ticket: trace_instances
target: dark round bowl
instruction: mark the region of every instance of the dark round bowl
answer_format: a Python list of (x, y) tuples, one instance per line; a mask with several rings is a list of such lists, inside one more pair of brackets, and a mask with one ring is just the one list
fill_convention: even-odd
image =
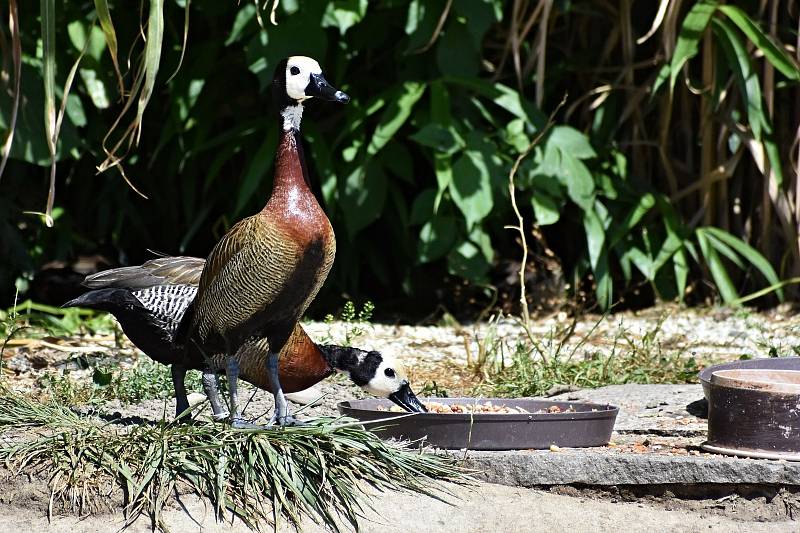
[(706, 450), (718, 453), (758, 458), (800, 460), (800, 394), (797, 390), (795, 371), (800, 370), (800, 357), (737, 361), (704, 369), (699, 375), (708, 404), (708, 440), (702, 445)]
[[(520, 407), (529, 413), (479, 413), (473, 414), (399, 413), (377, 410), (378, 406), (390, 409), (394, 404), (388, 400), (374, 399), (347, 401), (338, 404), (339, 413), (363, 421), (365, 426), (383, 437), (413, 440), (425, 439), (426, 444), (449, 449), (493, 450), (532, 449), (546, 449), (554, 445), (561, 447), (582, 447), (603, 446), (608, 444), (619, 409), (614, 406), (602, 404), (524, 399), (488, 398), (420, 398), (423, 403), (435, 402), (448, 405), (453, 404), (491, 403), (512, 408)], [(536, 413), (556, 405), (563, 410), (572, 408), (575, 412), (547, 413)]]

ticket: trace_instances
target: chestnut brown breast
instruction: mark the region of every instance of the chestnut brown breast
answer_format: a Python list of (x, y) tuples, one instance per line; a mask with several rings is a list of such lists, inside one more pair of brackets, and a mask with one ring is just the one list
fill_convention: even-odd
[(302, 150), (294, 132), (284, 132), (278, 150), (272, 195), (262, 211), (241, 221), (228, 232), (209, 255), (201, 280), (195, 304), (192, 329), (202, 344), (215, 337), (225, 339), (224, 347), (218, 343), (207, 348), (236, 349), (249, 338), (265, 336), (282, 341), (286, 339), (326, 279), (335, 255), (335, 238), (329, 221), (308, 186), (302, 159)]

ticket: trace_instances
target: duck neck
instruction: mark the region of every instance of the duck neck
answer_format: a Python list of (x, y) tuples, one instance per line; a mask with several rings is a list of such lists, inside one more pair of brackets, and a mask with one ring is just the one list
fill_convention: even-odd
[(332, 370), (343, 373), (349, 373), (356, 368), (366, 352), (357, 348), (332, 345), (320, 345), (319, 348), (323, 356)]
[(278, 202), (289, 207), (297, 202), (301, 202), (309, 196), (313, 197), (309, 182), (299, 131), (303, 108), (302, 104), (287, 105), (281, 112), (282, 124), (276, 158), (272, 193), (265, 209), (275, 202)]

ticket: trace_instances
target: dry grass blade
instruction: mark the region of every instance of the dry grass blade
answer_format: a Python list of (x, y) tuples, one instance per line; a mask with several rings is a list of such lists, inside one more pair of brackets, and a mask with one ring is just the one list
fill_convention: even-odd
[(190, 10), (191, 0), (186, 0), (184, 8), (184, 29), (181, 53), (178, 64), (175, 70), (171, 76), (167, 80), (167, 84), (176, 76), (180, 69), (182, 65), (184, 59), (187, 46), (188, 36), (189, 30)]
[(124, 96), (124, 86), (122, 77), (118, 62), (118, 45), (115, 30), (111, 18), (107, 0), (94, 0), (95, 8), (99, 23), (104, 34), (109, 53), (116, 73), (120, 98)]
[[(406, 490), (439, 497), (449, 493), (437, 480), (465, 482), (469, 479), (450, 457), (427, 454), (406, 445), (385, 442), (361, 428), (334, 424), (334, 420), (323, 420), (307, 426), (266, 431), (237, 431), (211, 423), (173, 424), (163, 421), (126, 428), (74, 413), (55, 403), (44, 404), (5, 388), (0, 395), (0, 429), (38, 428), (34, 436), (0, 447), (0, 457), (14, 472), (49, 475), (53, 501), (77, 511), (79, 507), (93, 508), (100, 499), (108, 500), (108, 494), (101, 495), (97, 487), (115, 484), (114, 495), (123, 496), (128, 524), (144, 513), (152, 518), (154, 528), (163, 528), (161, 514), (173, 492), (193, 492), (210, 500), (220, 519), (230, 512), (255, 529), (285, 521), (297, 527), (305, 517), (337, 531), (358, 527), (358, 521), (370, 504), (365, 488), (370, 487), (379, 490)], [(79, 500), (74, 497), (79, 487), (83, 496)]]
[[(163, 10), (164, 6), (163, 0), (150, 0), (143, 58), (135, 76), (129, 96), (122, 110), (107, 133), (103, 141), (103, 149), (106, 154), (106, 159), (97, 167), (99, 172), (103, 172), (113, 167), (117, 167), (127, 184), (138, 194), (144, 198), (148, 198), (135, 187), (126, 174), (121, 165), (122, 160), (135, 142), (137, 145), (141, 137), (143, 114), (152, 95), (160, 63), (164, 28)], [(123, 118), (133, 106), (136, 101), (136, 115), (112, 148), (108, 148), (106, 144), (116, 130)], [(128, 144), (124, 154), (118, 153), (124, 144)]]
[(135, 122), (137, 124), (136, 139), (138, 145), (142, 129), (142, 120), (145, 109), (152, 95), (160, 62), (164, 29), (163, 6), (163, 0), (151, 0), (147, 29), (147, 40), (145, 46), (144, 66), (145, 78), (139, 97)]
[(40, 0), (40, 10), (43, 54), (44, 106), (44, 114), (46, 139), (51, 158), (50, 182), (45, 217), (47, 227), (53, 227), (52, 208), (54, 203), (56, 168), (56, 145), (57, 141), (56, 132), (55, 75), (56, 66), (55, 61), (56, 54), (55, 33), (55, 0)]
[(12, 44), (12, 59), (14, 67), (14, 82), (12, 112), (7, 137), (2, 148), (2, 161), (0, 161), (0, 179), (1, 179), (11, 151), (16, 125), (21, 94), (20, 90), (21, 76), (21, 40), (19, 26), (18, 10), (16, 0), (9, 0), (9, 26)]
[(530, 332), (530, 315), (527, 302), (525, 276), (527, 264), (528, 250), (523, 218), (516, 201), (516, 194), (515, 177), (519, 167), (522, 162), (539, 143), (553, 125), (555, 115), (566, 102), (567, 96), (566, 94), (562, 100), (551, 114), (546, 124), (537, 134), (527, 148), (518, 155), (509, 173), (508, 181), (509, 185), (509, 192), (513, 211), (517, 219), (517, 226), (505, 226), (506, 228), (515, 230), (519, 233), (523, 250), (523, 255), (519, 271), (520, 287), (520, 303), (525, 329)]
[(650, 30), (643, 36), (636, 40), (636, 44), (641, 45), (654, 35), (663, 22), (667, 12), (667, 8), (669, 7), (670, 0), (660, 0), (659, 7)]

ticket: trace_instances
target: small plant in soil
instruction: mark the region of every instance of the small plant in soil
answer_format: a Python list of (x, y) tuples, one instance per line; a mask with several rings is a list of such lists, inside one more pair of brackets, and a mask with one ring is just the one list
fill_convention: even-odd
[(82, 514), (121, 500), (129, 524), (142, 515), (150, 516), (154, 528), (163, 528), (162, 512), (175, 494), (195, 493), (210, 500), (219, 519), (233, 513), (255, 530), (284, 521), (298, 527), (305, 516), (334, 530), (357, 528), (359, 519), (370, 504), (366, 489), (414, 491), (436, 497), (448, 493), (439, 480), (466, 482), (470, 480), (449, 456), (432, 455), (409, 444), (389, 443), (343, 419), (321, 419), (310, 425), (264, 431), (239, 431), (212, 422), (170, 423), (163, 420), (146, 424), (123, 426), (80, 415), (54, 401), (44, 402), (8, 389), (1, 389), (0, 400), (0, 459), (15, 473), (47, 478), (51, 492), (51, 513), (55, 504)]
[[(145, 356), (141, 356), (131, 367), (100, 365), (92, 367), (92, 381), (76, 379), (68, 372), (43, 374), (37, 382), (45, 394), (61, 404), (73, 406), (78, 405), (93, 404), (116, 399), (125, 404), (131, 404), (150, 399), (165, 399), (173, 397), (173, 387), (169, 367), (151, 360)], [(197, 371), (187, 372), (186, 385), (189, 392), (202, 390), (200, 375)]]
[[(371, 301), (366, 301), (359, 310), (352, 301), (346, 301), (338, 318), (331, 314), (326, 315), (324, 321), (329, 327), (328, 333), (320, 341), (321, 344), (332, 343), (341, 344), (345, 346), (352, 346), (355, 341), (364, 335), (373, 315), (375, 307)], [(337, 321), (344, 323), (344, 335), (341, 343), (335, 341), (331, 326)]]

